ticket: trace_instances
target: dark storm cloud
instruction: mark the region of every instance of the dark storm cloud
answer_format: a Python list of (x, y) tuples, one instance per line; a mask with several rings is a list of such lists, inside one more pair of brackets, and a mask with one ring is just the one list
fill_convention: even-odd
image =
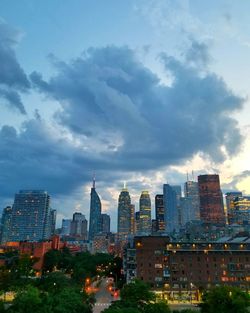
[(20, 113), (25, 114), (25, 109), (21, 100), (19, 93), (22, 92), (26, 92), (30, 88), (30, 84), (28, 80), (26, 75), (18, 62), (15, 53), (15, 45), (19, 42), (20, 33), (6, 24), (0, 21), (0, 103), (7, 103), (11, 107), (17, 109)]
[(151, 71), (138, 61), (133, 51), (126, 47), (119, 48), (113, 46), (97, 49), (90, 49), (82, 56), (69, 63), (55, 61), (54, 65), (58, 74), (45, 82), (39, 73), (34, 72), (31, 76), (34, 85), (43, 93), (60, 102), (62, 109), (56, 114), (56, 118), (59, 123), (70, 130), (76, 136), (85, 136), (95, 142), (97, 137), (105, 143), (107, 148), (102, 154), (99, 161), (111, 162), (110, 169), (131, 170), (156, 169), (164, 165), (177, 164), (191, 157), (200, 151), (219, 163), (226, 158), (220, 147), (224, 145), (227, 155), (233, 155), (238, 151), (242, 138), (237, 125), (237, 121), (231, 117), (233, 111), (240, 109), (244, 100), (232, 92), (226, 85), (222, 78), (201, 68), (210, 60), (206, 45), (192, 41), (191, 47), (187, 53), (183, 62), (164, 54), (160, 55), (166, 71), (174, 78), (171, 86), (163, 85), (156, 74)]

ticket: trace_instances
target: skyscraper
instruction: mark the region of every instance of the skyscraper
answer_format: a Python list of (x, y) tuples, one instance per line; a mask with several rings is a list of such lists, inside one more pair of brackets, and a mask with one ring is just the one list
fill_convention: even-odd
[(159, 194), (155, 196), (155, 208), (156, 226), (156, 231), (163, 232), (165, 231), (164, 211), (164, 206), (163, 195), (161, 194)]
[(89, 240), (93, 240), (95, 236), (96, 235), (101, 232), (101, 202), (99, 197), (96, 191), (95, 186), (95, 179), (93, 179), (93, 185), (91, 189), (90, 200), (90, 211), (89, 230)]
[(140, 198), (139, 204), (140, 214), (140, 232), (150, 234), (152, 229), (151, 214), (151, 200), (148, 191), (142, 191)]
[(118, 235), (121, 237), (125, 237), (130, 234), (134, 226), (132, 224), (134, 219), (133, 215), (133, 211), (134, 209), (132, 205), (131, 207), (131, 200), (130, 195), (127, 188), (124, 185), (124, 187), (120, 193), (118, 200)]
[(3, 244), (9, 241), (9, 237), (11, 228), (12, 212), (12, 207), (8, 206), (9, 207), (4, 208), (2, 215), (1, 224), (1, 238), (0, 242)]
[(50, 234), (51, 236), (55, 234), (56, 225), (56, 221), (57, 211), (54, 209), (50, 211)]
[(176, 190), (179, 191), (173, 186), (168, 185), (170, 184), (164, 184), (163, 187), (163, 191), (164, 209), (165, 227), (166, 231), (170, 233), (171, 232), (180, 230), (179, 229), (179, 216)]
[(70, 235), (78, 237), (85, 240), (87, 239), (87, 221), (85, 217), (86, 216), (79, 212), (75, 212), (73, 215), (73, 219), (71, 222), (70, 231)]
[(185, 201), (187, 205), (186, 210), (187, 208), (188, 212), (184, 212), (184, 216), (186, 216), (187, 217), (186, 222), (188, 222), (192, 220), (200, 220), (200, 206), (199, 193), (198, 182), (192, 181), (188, 180), (190, 181), (185, 182), (184, 187), (184, 195), (187, 200)]
[(236, 197), (242, 197), (242, 192), (232, 191), (234, 192), (227, 192), (226, 195), (225, 199), (226, 199), (227, 216), (228, 220), (228, 224), (233, 224), (234, 222), (234, 216), (235, 210), (234, 201)]
[(224, 210), (222, 193), (220, 188), (220, 184), (219, 175), (202, 175), (198, 176), (198, 181), (200, 201), (200, 214), (201, 220), (205, 223), (212, 223), (221, 225), (225, 225), (225, 215)]
[(102, 233), (110, 233), (110, 216), (107, 214), (101, 214), (101, 218), (102, 224), (101, 222), (102, 228)]
[(47, 239), (49, 239), (51, 234), (51, 218), (50, 201), (50, 197), (46, 191), (42, 190), (22, 190), (16, 194), (13, 207), (12, 216), (10, 236), (10, 241), (37, 241)]

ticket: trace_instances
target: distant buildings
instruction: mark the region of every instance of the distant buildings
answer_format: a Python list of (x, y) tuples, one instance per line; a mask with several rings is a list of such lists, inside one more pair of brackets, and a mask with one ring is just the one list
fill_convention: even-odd
[(235, 197), (233, 202), (234, 206), (233, 212), (231, 218), (232, 218), (231, 222), (236, 224), (243, 225), (250, 225), (250, 197), (248, 196), (237, 196), (239, 197)]
[(200, 201), (200, 215), (202, 222), (207, 223), (211, 223), (219, 225), (225, 225), (226, 220), (225, 217), (223, 201), (222, 193), (220, 187), (219, 175), (198, 175), (198, 181)]
[(89, 240), (93, 240), (95, 236), (101, 232), (101, 202), (99, 196), (96, 191), (95, 186), (95, 178), (93, 181), (93, 185), (91, 189), (90, 200), (90, 211), (89, 230)]
[(148, 191), (142, 191), (139, 202), (140, 216), (139, 228), (139, 232), (143, 233), (147, 233), (150, 234), (151, 232), (152, 227), (151, 216), (151, 200)]
[(15, 195), (14, 203), (12, 209), (12, 213), (10, 231), (8, 237), (8, 241), (35, 241), (44, 240), (50, 238), (51, 234), (54, 230), (55, 220), (55, 211), (52, 212), (50, 206), (50, 196), (46, 191), (42, 190), (22, 190)]

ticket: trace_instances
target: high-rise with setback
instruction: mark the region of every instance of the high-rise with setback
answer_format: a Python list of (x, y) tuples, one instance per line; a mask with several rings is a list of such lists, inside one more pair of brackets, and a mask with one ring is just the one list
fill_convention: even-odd
[(134, 227), (134, 207), (131, 203), (131, 200), (130, 195), (127, 188), (124, 185), (124, 187), (120, 193), (118, 200), (118, 234), (120, 238), (126, 238), (128, 235), (133, 233)]
[(140, 214), (140, 232), (143, 233), (150, 234), (152, 229), (151, 214), (151, 200), (148, 191), (142, 191), (140, 198), (139, 204)]

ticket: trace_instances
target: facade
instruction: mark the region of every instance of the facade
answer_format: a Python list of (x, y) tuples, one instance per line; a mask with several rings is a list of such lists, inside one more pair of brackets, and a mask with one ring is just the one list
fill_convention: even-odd
[(139, 204), (140, 212), (140, 232), (150, 234), (151, 232), (152, 227), (151, 216), (151, 200), (148, 191), (142, 191), (140, 198)]
[(180, 219), (179, 215), (179, 211), (178, 209), (180, 205), (180, 199), (178, 200), (177, 194), (175, 190), (174, 186), (170, 186), (169, 184), (164, 184), (163, 187), (163, 192), (164, 208), (165, 228), (166, 232), (170, 233), (171, 232), (178, 231), (179, 229), (179, 219)]
[(89, 230), (89, 240), (93, 240), (95, 236), (101, 232), (101, 202), (99, 196), (96, 191), (95, 184), (95, 180), (93, 180), (93, 185), (91, 189), (90, 200), (90, 211)]
[(188, 222), (190, 222), (192, 220), (200, 220), (200, 204), (199, 193), (198, 182), (192, 181), (186, 181), (184, 185), (184, 196), (189, 200), (187, 200), (189, 207), (188, 206), (188, 211), (186, 214), (188, 217)]
[(102, 232), (105, 233), (110, 233), (110, 216), (107, 214), (101, 214), (101, 218)]
[(233, 191), (235, 192), (230, 192), (226, 193), (225, 197), (226, 203), (227, 212), (228, 224), (230, 225), (234, 223), (233, 219), (235, 207), (234, 205), (234, 201), (236, 197), (242, 197), (242, 192)]
[(4, 244), (9, 241), (10, 229), (11, 229), (12, 211), (12, 207), (8, 206), (9, 207), (4, 208), (2, 215), (1, 224), (1, 244)]
[(37, 241), (42, 240), (49, 239), (51, 235), (51, 218), (50, 201), (50, 197), (46, 191), (42, 190), (22, 190), (14, 196), (15, 198), (12, 211), (12, 216), (10, 236), (10, 241)]
[(250, 237), (236, 238), (229, 238), (214, 242), (202, 242), (198, 243), (194, 242), (185, 243), (181, 242), (170, 242), (168, 237), (146, 236), (148, 237), (135, 237), (136, 261), (136, 277), (148, 283), (164, 297), (170, 300), (200, 300), (200, 292), (205, 289), (218, 285), (225, 285), (236, 286), (245, 290), (249, 289), (250, 283)]
[(159, 194), (155, 196), (155, 208), (156, 226), (156, 231), (160, 232), (164, 232), (165, 230), (164, 212), (164, 205), (163, 194)]
[(205, 223), (211, 223), (219, 225), (225, 225), (226, 220), (224, 210), (222, 193), (220, 188), (220, 184), (219, 175), (202, 175), (198, 176), (198, 181), (200, 201), (200, 213), (201, 221)]
[(130, 195), (127, 188), (124, 187), (121, 192), (119, 196), (118, 203), (118, 236), (121, 238), (125, 238), (130, 234), (131, 234), (134, 227), (133, 222), (134, 224), (134, 216), (133, 212), (134, 208), (131, 204), (131, 200)]

